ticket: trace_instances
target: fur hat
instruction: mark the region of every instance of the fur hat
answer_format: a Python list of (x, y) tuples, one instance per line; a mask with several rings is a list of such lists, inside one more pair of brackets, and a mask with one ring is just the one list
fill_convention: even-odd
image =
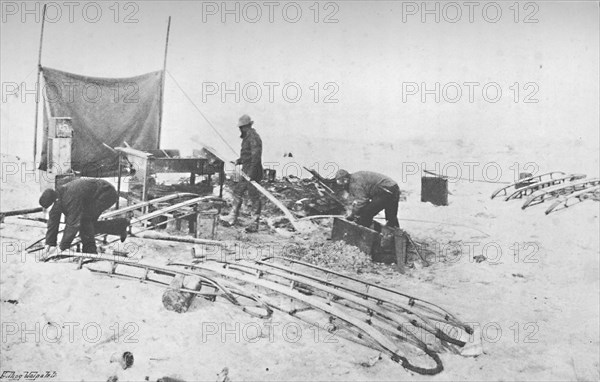
[(247, 125), (251, 125), (254, 123), (251, 119), (249, 115), (245, 114), (239, 118), (238, 125), (238, 127), (246, 126)]
[(349, 176), (350, 175), (346, 170), (342, 169), (339, 169), (335, 175), (335, 180), (338, 180), (343, 179)]

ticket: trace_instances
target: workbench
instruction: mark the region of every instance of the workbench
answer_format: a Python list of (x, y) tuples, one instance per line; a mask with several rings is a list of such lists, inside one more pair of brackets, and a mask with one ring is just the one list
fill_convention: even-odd
[[(202, 195), (212, 195), (214, 186), (212, 178), (214, 174), (219, 174), (219, 196), (222, 197), (225, 176), (224, 169), (224, 162), (215, 157), (206, 150), (194, 150), (194, 156), (187, 158), (182, 158), (179, 151), (162, 149), (141, 151), (130, 147), (115, 148), (119, 155), (118, 181), (117, 190), (120, 196), (126, 197), (128, 205), (148, 201), (171, 193), (186, 192)], [(197, 209), (196, 214), (190, 215), (188, 211), (178, 211), (186, 213), (190, 233), (198, 234), (196, 228), (201, 217), (209, 217), (212, 223), (212, 236), (214, 236), (215, 225), (221, 209), (220, 205), (216, 210)], [(165, 185), (157, 184), (157, 175), (167, 173), (190, 173), (189, 181), (184, 184)], [(128, 177), (127, 188), (126, 192), (120, 192), (123, 184), (123, 177)], [(196, 182), (199, 176), (205, 178), (200, 182)], [(177, 226), (180, 227), (179, 220)]]

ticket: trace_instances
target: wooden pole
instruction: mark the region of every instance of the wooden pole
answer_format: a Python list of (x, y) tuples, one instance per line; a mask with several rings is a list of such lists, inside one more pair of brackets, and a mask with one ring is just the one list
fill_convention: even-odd
[(162, 123), (163, 105), (164, 92), (166, 71), (167, 57), (169, 39), (171, 16), (169, 16), (168, 21), (166, 37), (164, 57), (162, 78), (160, 92), (159, 116), (158, 139), (158, 148), (160, 148)]
[(40, 91), (39, 87), (40, 85), (41, 65), (42, 47), (44, 30), (44, 26), (46, 10), (46, 4), (44, 4), (42, 15), (41, 26), (40, 42), (39, 46), (38, 63), (37, 73), (36, 92), (36, 108), (35, 112), (34, 135), (33, 158), (35, 166), (37, 156), (37, 145), (38, 123), (38, 115)]

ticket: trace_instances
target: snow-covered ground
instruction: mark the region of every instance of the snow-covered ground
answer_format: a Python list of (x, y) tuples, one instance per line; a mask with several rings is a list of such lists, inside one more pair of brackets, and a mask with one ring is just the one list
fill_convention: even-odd
[[(190, 381), (215, 380), (223, 367), (228, 367), (231, 380), (596, 380), (600, 379), (599, 305), (599, 204), (591, 200), (559, 213), (544, 215), (546, 204), (521, 210), (521, 201), (490, 200), (491, 193), (503, 184), (464, 180), (450, 183), (449, 207), (437, 207), (420, 201), (420, 163), (435, 171), (435, 162), (450, 175), (456, 175), (447, 163), (457, 163), (465, 172), (468, 162), (478, 162), (472, 177), (478, 180), (496, 179), (491, 169), (487, 178), (479, 171), (487, 163), (497, 163), (504, 173), (500, 181), (512, 181), (515, 162), (522, 168), (525, 163), (535, 162), (537, 172), (556, 170), (587, 173), (588, 177), (598, 177), (597, 143), (523, 143), (523, 147), (477, 145), (460, 141), (448, 142), (411, 141), (381, 144), (341, 143), (338, 147), (325, 143), (299, 144), (289, 150), (300, 164), (311, 165), (298, 157), (329, 159), (350, 170), (371, 169), (394, 176), (409, 196), (400, 206), (401, 225), (418, 241), (430, 243), (437, 254), (431, 266), (412, 269), (404, 275), (393, 272), (360, 275), (365, 279), (378, 282), (442, 305), (464, 320), (482, 328), (484, 354), (474, 358), (442, 353), (445, 371), (431, 378), (409, 373), (386, 357), (370, 367), (364, 365), (376, 352), (340, 338), (329, 341), (326, 333), (316, 331), (288, 316), (276, 312), (273, 321), (277, 325), (272, 337), (256, 337), (257, 327), (263, 324), (225, 302), (212, 303), (198, 298), (187, 313), (179, 314), (165, 310), (161, 302), (162, 290), (154, 286), (92, 274), (88, 269), (76, 270), (75, 263), (38, 263), (23, 247), (45, 234), (43, 223), (8, 217), (0, 229), (2, 252), (0, 283), (2, 335), (0, 363), (2, 372), (56, 371), (55, 381), (103, 381), (116, 374), (120, 381), (154, 379), (167, 375)], [(40, 186), (30, 178), (23, 182), (21, 176), (2, 174), (1, 211), (36, 206)], [(168, 259), (190, 260), (190, 245), (127, 239), (138, 246), (144, 261), (165, 264)], [(325, 240), (325, 234), (289, 239), (265, 232), (250, 236), (219, 227), (219, 238), (258, 244)], [(133, 352), (135, 365), (126, 371), (110, 361), (113, 353)], [(484, 262), (475, 262), (472, 257), (485, 255)], [(2, 161), (17, 160), (3, 155)]]

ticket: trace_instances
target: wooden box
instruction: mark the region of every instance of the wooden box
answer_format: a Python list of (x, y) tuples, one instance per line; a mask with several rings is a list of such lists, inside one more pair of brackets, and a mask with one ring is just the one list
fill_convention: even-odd
[(344, 219), (336, 218), (334, 220), (332, 231), (332, 241), (343, 241), (347, 244), (355, 246), (370, 257), (380, 249), (381, 243), (381, 235), (377, 232), (369, 228), (364, 227)]
[(421, 177), (421, 202), (430, 202), (437, 206), (448, 206), (448, 180), (444, 178), (438, 177)]

